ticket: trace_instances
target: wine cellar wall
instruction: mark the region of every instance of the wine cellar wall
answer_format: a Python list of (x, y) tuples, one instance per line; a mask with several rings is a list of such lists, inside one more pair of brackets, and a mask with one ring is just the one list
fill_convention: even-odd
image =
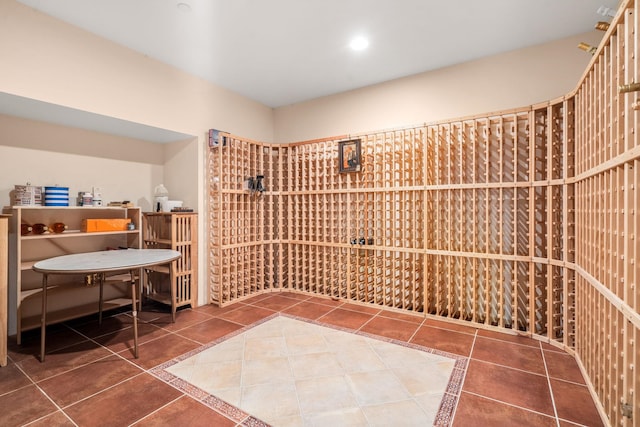
[(624, 2), (574, 95), (576, 120), (575, 145), (575, 218), (576, 250), (575, 269), (576, 287), (575, 291), (576, 331), (575, 351), (612, 425), (632, 426), (640, 423), (640, 374), (636, 371), (640, 365), (640, 242), (640, 184), (639, 93), (640, 83), (639, 53), (640, 8), (637, 1)]
[[(637, 133), (639, 104), (637, 86), (619, 90), (619, 86), (640, 82), (638, 63), (638, 4), (624, 1), (576, 90), (565, 97), (525, 108), (412, 127), (282, 145), (251, 141), (224, 133), (207, 154), (210, 301), (222, 306), (262, 292), (286, 290), (315, 294), (474, 323), (479, 327), (528, 334), (574, 353), (611, 424), (631, 427), (640, 415), (640, 376), (633, 370), (640, 366), (640, 295), (638, 291), (640, 246), (640, 194), (640, 144)], [(339, 141), (360, 140), (361, 170), (353, 173), (339, 173)], [(247, 178), (265, 176), (261, 192), (247, 184)]]
[[(564, 205), (574, 207), (573, 168), (568, 153), (573, 151), (573, 99), (500, 114), (356, 136), (361, 142), (362, 171), (355, 173), (339, 173), (337, 145), (346, 137), (286, 145), (251, 142), (226, 134), (224, 143), (209, 151), (210, 197), (210, 253), (211, 301), (221, 305), (263, 291), (281, 288), (324, 295), (399, 309), (431, 314), (540, 335), (570, 347), (574, 346), (574, 308), (563, 299), (574, 294), (575, 276), (565, 274), (566, 264), (575, 258), (573, 215), (565, 219)], [(260, 193), (244, 189), (246, 178), (264, 174), (266, 191)]]

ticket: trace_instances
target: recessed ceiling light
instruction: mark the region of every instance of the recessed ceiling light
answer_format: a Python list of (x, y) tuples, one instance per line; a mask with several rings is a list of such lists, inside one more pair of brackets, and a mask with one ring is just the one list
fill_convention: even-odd
[(182, 12), (186, 13), (190, 12), (192, 8), (191, 7), (188, 3), (183, 2), (179, 2), (178, 4), (177, 2), (177, 8)]
[(360, 51), (365, 49), (368, 47), (369, 43), (367, 39), (363, 36), (359, 36), (352, 39), (349, 45), (352, 49), (356, 51)]

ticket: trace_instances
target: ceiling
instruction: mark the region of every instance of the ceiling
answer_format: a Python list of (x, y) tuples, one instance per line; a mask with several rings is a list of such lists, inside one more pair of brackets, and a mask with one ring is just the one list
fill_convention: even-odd
[[(67, 22), (274, 108), (346, 91), (491, 55), (591, 31), (598, 20), (611, 20), (597, 13), (601, 6), (616, 9), (619, 0), (282, 0), (17, 0), (22, 3)], [(349, 41), (358, 34), (369, 39), (369, 47), (361, 52), (349, 48)]]

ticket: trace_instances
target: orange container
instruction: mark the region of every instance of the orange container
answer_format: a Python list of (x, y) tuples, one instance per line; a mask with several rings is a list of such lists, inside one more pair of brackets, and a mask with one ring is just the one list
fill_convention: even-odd
[(113, 219), (84, 219), (82, 222), (82, 232), (94, 232), (117, 231), (126, 231), (129, 223), (132, 222), (130, 218), (123, 219), (121, 218), (117, 218)]

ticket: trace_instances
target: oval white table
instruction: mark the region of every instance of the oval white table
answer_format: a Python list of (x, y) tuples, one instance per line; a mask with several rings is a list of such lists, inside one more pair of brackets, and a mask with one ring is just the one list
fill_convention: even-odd
[(134, 275), (134, 271), (145, 268), (170, 263), (181, 257), (180, 252), (168, 249), (124, 249), (104, 251), (72, 254), (55, 257), (39, 261), (34, 264), (33, 270), (43, 274), (42, 291), (41, 339), (40, 359), (43, 363), (45, 359), (46, 315), (47, 309), (47, 283), (49, 275), (58, 274), (99, 274), (100, 293), (99, 310), (101, 317), (102, 307), (102, 296), (105, 272), (131, 271), (132, 314), (134, 323), (134, 357), (138, 358), (138, 336), (136, 298), (136, 289)]

